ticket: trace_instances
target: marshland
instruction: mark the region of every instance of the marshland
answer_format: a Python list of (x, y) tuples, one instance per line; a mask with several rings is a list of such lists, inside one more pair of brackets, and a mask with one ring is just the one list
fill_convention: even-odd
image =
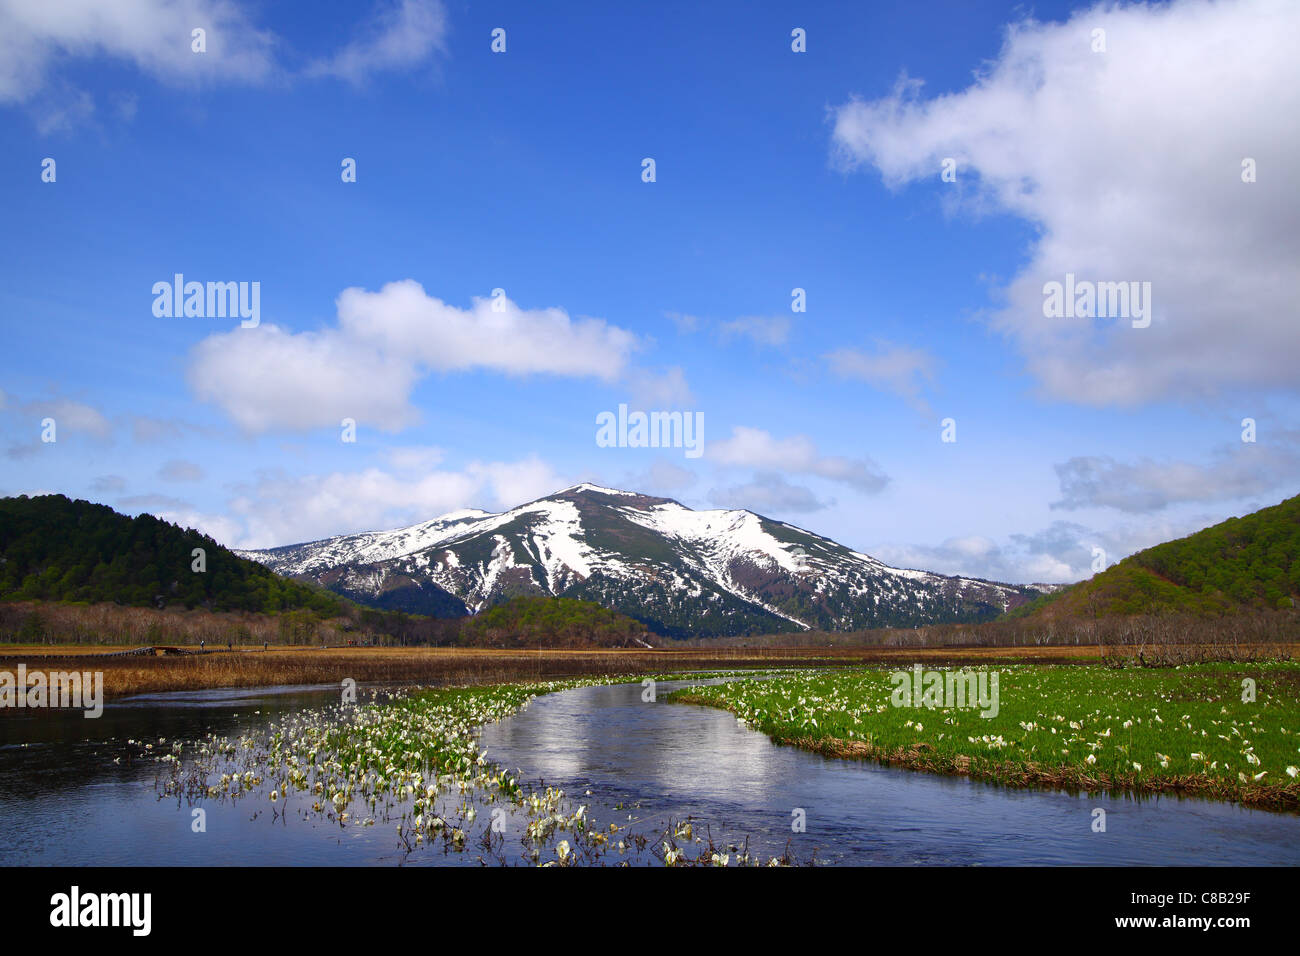
[[(1300, 667), (1279, 647), (1257, 659), (1148, 666), (1105, 647), (603, 649), (514, 651), (466, 648), (279, 648), (139, 656), (93, 656), (114, 648), (48, 647), (9, 650), (1, 665), (102, 667), (110, 701), (98, 721), (61, 711), (10, 713), (0, 724), (0, 822), (6, 863), (315, 863), (432, 865), (793, 865), (809, 863), (1294, 863), (1300, 853)], [(898, 706), (891, 677), (917, 666), (929, 673), (998, 674), (996, 716), (972, 707)]]

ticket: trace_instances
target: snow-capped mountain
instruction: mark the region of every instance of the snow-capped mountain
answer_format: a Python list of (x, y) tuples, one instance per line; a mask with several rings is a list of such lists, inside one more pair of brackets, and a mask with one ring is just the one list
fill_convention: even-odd
[(239, 553), (286, 575), (312, 580), (356, 601), (378, 607), (445, 616), (470, 613), (520, 594), (555, 595), (594, 601), (644, 621), (652, 630), (671, 636), (710, 636), (814, 629), (839, 630), (985, 619), (1039, 596), (1041, 589), (894, 568), (828, 539), (745, 510), (693, 510), (669, 499), (581, 484), (499, 514), (466, 509), (402, 529), (346, 535), (315, 542)]

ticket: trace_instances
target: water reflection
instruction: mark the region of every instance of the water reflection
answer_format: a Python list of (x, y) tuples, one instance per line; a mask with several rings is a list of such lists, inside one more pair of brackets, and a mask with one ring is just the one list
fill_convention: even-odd
[[(713, 836), (732, 841), (749, 834), (753, 848), (778, 855), (788, 840), (802, 859), (812, 854), (827, 862), (911, 864), (1293, 864), (1300, 860), (1300, 818), (1192, 799), (1116, 797), (1007, 789), (958, 777), (942, 777), (823, 757), (774, 744), (718, 709), (662, 702), (664, 692), (682, 684), (660, 684), (659, 703), (643, 703), (639, 684), (578, 689), (534, 700), (528, 710), (484, 731), (482, 741), (496, 761), (574, 792), (593, 791), (599, 805), (632, 804), (647, 828), (692, 814), (713, 824)], [(791, 833), (792, 813), (798, 807), (806, 812), (807, 833)], [(1092, 832), (1092, 809), (1107, 810), (1107, 832)]]
[[(672, 821), (692, 816), (720, 849), (744, 843), (766, 859), (790, 847), (799, 859), (861, 864), (1284, 864), (1300, 862), (1300, 818), (1193, 799), (1112, 797), (1026, 791), (821, 757), (771, 743), (721, 710), (663, 702), (663, 695), (681, 683), (660, 683), (658, 703), (643, 703), (641, 684), (583, 688), (538, 698), (524, 712), (483, 730), (481, 741), (492, 761), (520, 771), (524, 779), (561, 787), (601, 825), (619, 821), (652, 838)], [(127, 741), (196, 740), (210, 733), (233, 736), (259, 729), (281, 714), (337, 701), (338, 688), (330, 686), (165, 694), (109, 704), (99, 720), (85, 720), (79, 712), (0, 720), (0, 864), (127, 865), (371, 864), (474, 865), (478, 855), (425, 848), (407, 858), (390, 827), (345, 828), (275, 813), (267, 801), (205, 802), (207, 832), (192, 832), (190, 806), (156, 795), (153, 754)], [(1107, 809), (1107, 833), (1091, 832), (1094, 807)], [(792, 810), (806, 812), (807, 832), (791, 832)], [(520, 820), (511, 822), (511, 858), (518, 861)]]

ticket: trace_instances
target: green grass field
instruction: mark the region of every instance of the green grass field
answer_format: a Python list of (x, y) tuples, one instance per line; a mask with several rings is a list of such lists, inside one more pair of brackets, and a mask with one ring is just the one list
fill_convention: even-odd
[[(978, 708), (896, 706), (889, 671), (877, 669), (797, 674), (769, 680), (748, 680), (680, 691), (670, 699), (721, 707), (775, 740), (838, 756), (854, 756), (940, 773), (957, 773), (1019, 786), (1054, 786), (1091, 791), (1114, 790), (1190, 793), (1278, 809), (1300, 809), (1300, 666), (1290, 662), (1112, 669), (1099, 666), (1016, 665), (981, 669), (998, 674), (999, 707), (996, 716), (983, 717)], [(1254, 700), (1244, 700), (1246, 679), (1254, 681)]]

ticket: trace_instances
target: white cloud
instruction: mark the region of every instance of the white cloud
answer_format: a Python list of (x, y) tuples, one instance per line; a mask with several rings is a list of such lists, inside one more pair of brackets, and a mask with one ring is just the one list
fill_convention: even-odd
[[(57, 74), (67, 60), (104, 58), (128, 63), (161, 82), (183, 87), (216, 82), (262, 84), (276, 78), (289, 79), (292, 74), (277, 61), (286, 44), (269, 30), (259, 27), (236, 0), (58, 0), (0, 0), (0, 103), (25, 104), (42, 135), (80, 125), (95, 112), (95, 98)], [(306, 77), (336, 76), (357, 84), (376, 72), (415, 69), (429, 62), (443, 48), (448, 24), (441, 0), (381, 0), (353, 40), (334, 53), (315, 60), (301, 72)], [(136, 110), (135, 95), (112, 91), (108, 96), (118, 119), (129, 122)], [(193, 51), (192, 30), (204, 29), (205, 51)]]
[(498, 512), (543, 496), (568, 484), (542, 460), (531, 457), (511, 462), (472, 462), (460, 470), (439, 470), (403, 475), (372, 467), (361, 471), (297, 476), (266, 474), (239, 489), (229, 508), (229, 518), (238, 522), (238, 531), (221, 541), (242, 548), (262, 548), (319, 539), (339, 534), (405, 526), (470, 506)]
[(478, 483), (460, 472), (435, 472), (410, 480), (373, 468), (362, 471), (300, 476), (264, 475), (250, 487), (244, 488), (230, 504), (231, 515), (243, 523), (238, 537), (229, 543), (248, 548), (269, 547), (319, 539), (338, 534), (390, 528), (414, 523), (462, 507), (473, 506)]
[(38, 132), (43, 136), (73, 129), (83, 124), (95, 113), (95, 102), (93, 96), (64, 82), (58, 82), (41, 91), (28, 104), (29, 111), (33, 116)]
[(460, 309), (428, 295), (414, 279), (388, 283), (378, 293), (350, 287), (338, 297), (339, 329), (351, 341), (373, 344), (389, 356), (407, 355), (429, 368), (441, 371), (485, 369), (516, 375), (547, 374), (593, 377), (609, 382), (618, 378), (638, 340), (632, 333), (595, 318), (573, 319), (561, 308), (524, 310), (504, 296), (497, 300), (475, 297), (470, 309)]
[(1288, 496), (1300, 491), (1300, 433), (1285, 432), (1272, 442), (1247, 443), (1219, 448), (1205, 464), (1182, 461), (1156, 461), (1145, 457), (1133, 463), (1120, 462), (1108, 456), (1077, 456), (1055, 466), (1062, 496), (1051, 508), (1070, 510), (1094, 507), (1107, 507), (1133, 513), (1158, 511), (1172, 504), (1232, 500), (1273, 493)]
[(465, 472), (477, 482), (480, 489), (491, 489), (488, 499), (493, 510), (504, 510), (552, 493), (571, 484), (551, 469), (547, 463), (535, 457), (531, 457), (515, 462), (473, 462), (466, 467)]
[(69, 431), (88, 434), (97, 438), (107, 438), (111, 433), (111, 427), (108, 421), (98, 410), (87, 404), (65, 399), (30, 402), (25, 409), (34, 417), (49, 417), (55, 420), (57, 428), (61, 431)]
[[(612, 384), (627, 372), (629, 354), (640, 344), (635, 334), (596, 318), (573, 319), (560, 308), (524, 310), (508, 299), (475, 298), (469, 309), (458, 308), (426, 294), (419, 282), (407, 280), (386, 284), (378, 293), (350, 287), (338, 297), (338, 325), (316, 332), (291, 333), (270, 324), (213, 335), (199, 343), (191, 353), (188, 379), (197, 396), (222, 408), (237, 423), (251, 433), (280, 428), (338, 427), (342, 418), (354, 418), (358, 424), (393, 432), (419, 420), (409, 394), (418, 380), (431, 372), (491, 371), (517, 376), (540, 374), (594, 378)], [(666, 383), (685, 385), (679, 370), (669, 372)]]
[(882, 545), (873, 549), (873, 556), (893, 566), (952, 575), (966, 576), (1009, 583), (1070, 583), (1084, 576), (1072, 564), (1047, 554), (1027, 554), (1014, 549), (998, 545), (990, 539), (980, 536), (950, 538), (937, 545)]
[(767, 515), (813, 512), (827, 507), (828, 503), (820, 501), (810, 489), (790, 483), (779, 475), (768, 473), (759, 473), (749, 482), (739, 485), (712, 489), (709, 496), (712, 503), (722, 508), (750, 510)]
[(844, 483), (868, 493), (880, 492), (890, 480), (870, 458), (855, 459), (821, 455), (812, 439), (800, 434), (779, 440), (764, 430), (743, 426), (735, 426), (729, 438), (708, 444), (706, 454), (710, 460), (723, 465), (750, 467), (763, 471), (809, 474)]
[[(905, 78), (891, 94), (875, 101), (853, 100), (834, 112), (834, 144), (844, 164), (874, 166), (891, 188), (920, 179), (957, 192), (978, 206), (1011, 212), (1039, 228), (1029, 262), (1005, 290), (1006, 303), (991, 322), (1015, 343), (1046, 395), (1087, 404), (1131, 403), (1245, 387), (1295, 389), (1294, 356), (1300, 352), (1300, 227), (1300, 196), (1290, 172), (1300, 163), (1300, 64), (1293, 47), (1300, 32), (1300, 5), (1288, 0), (1175, 0), (1165, 5), (1118, 6), (1107, 3), (1074, 13), (1064, 24), (1024, 21), (1009, 27), (1000, 55), (963, 91), (923, 99), (919, 83)], [(1093, 281), (1151, 281), (1154, 304), (1152, 326), (1136, 330), (1126, 319), (1045, 319), (1042, 286), (1068, 273)], [(940, 183), (940, 163), (948, 156), (958, 160), (958, 184)], [(1242, 183), (1241, 163), (1248, 156), (1258, 162), (1258, 183)], [(1092, 30), (1105, 29), (1106, 53), (1092, 52)]]
[(127, 486), (127, 482), (122, 476), (109, 474), (97, 477), (92, 481), (90, 486), (93, 492), (101, 494), (120, 494)]
[(631, 370), (627, 376), (627, 385), (630, 391), (630, 406), (635, 409), (644, 410), (683, 408), (693, 404), (694, 397), (682, 369), (674, 365), (657, 373), (646, 369)]
[(193, 528), (207, 535), (220, 544), (228, 546), (240, 535), (242, 526), (238, 521), (223, 515), (204, 512), (184, 502), (153, 508), (143, 507), (139, 510), (147, 510), (159, 518), (185, 528)]
[(371, 426), (391, 431), (416, 423), (418, 415), (407, 399), (418, 377), (415, 366), (401, 356), (385, 354), (373, 346), (353, 340), (335, 331), (291, 333), (265, 323), (253, 329), (237, 329), (205, 338), (192, 350), (187, 381), (199, 399), (218, 405), (234, 422), (250, 433), (279, 428), (339, 427), (344, 418), (353, 418), (362, 427)]
[(928, 414), (931, 408), (921, 395), (923, 384), (933, 381), (935, 363), (933, 357), (923, 350), (881, 343), (879, 351), (874, 354), (851, 348), (842, 348), (827, 354), (825, 358), (831, 370), (839, 376), (862, 381), (876, 388), (902, 397), (919, 410)]
[(615, 487), (625, 490), (668, 496), (692, 487), (698, 480), (696, 473), (664, 459), (656, 459), (646, 471), (625, 476)]
[(1012, 583), (1072, 583), (1093, 576), (1094, 548), (1102, 549), (1107, 568), (1136, 552), (1198, 531), (1227, 519), (1228, 513), (1200, 513), (1165, 519), (1150, 519), (1103, 528), (1091, 528), (1075, 522), (1055, 521), (1038, 532), (1009, 534), (1002, 542), (977, 534), (951, 537), (938, 544), (887, 544), (871, 547), (870, 553), (891, 565)]
[(679, 333), (684, 334), (694, 333), (700, 327), (702, 320), (698, 317), (694, 315), (672, 311), (666, 311), (663, 315), (667, 318), (675, 325)]
[(154, 493), (122, 497), (117, 500), (117, 504), (124, 513), (133, 514), (148, 512), (160, 516), (165, 509), (184, 509), (193, 508), (190, 503), (182, 499), (172, 496)]
[(160, 468), (158, 475), (162, 480), (177, 482), (190, 482), (202, 480), (204, 472), (201, 466), (196, 463), (184, 460), (175, 459), (167, 462)]
[[(183, 499), (161, 494), (148, 494), (119, 498), (116, 505), (127, 514), (146, 512), (184, 526), (198, 528), (228, 547), (261, 548), (290, 544), (361, 531), (383, 530), (417, 523), (467, 506), (499, 512), (543, 496), (571, 483), (539, 458), (530, 457), (514, 461), (472, 461), (461, 469), (428, 469), (423, 467), (440, 456), (436, 449), (412, 447), (390, 450), (389, 457), (402, 466), (397, 472), (372, 467), (360, 471), (292, 476), (281, 472), (264, 472), (255, 479), (238, 485), (223, 512), (202, 511)], [(118, 486), (110, 475), (104, 485)]]
[(431, 446), (403, 446), (391, 448), (384, 454), (392, 466), (400, 473), (423, 472), (434, 470), (444, 459), (446, 455), (442, 449)]
[(313, 63), (306, 71), (309, 76), (335, 76), (357, 84), (375, 72), (413, 68), (429, 61), (435, 53), (443, 49), (447, 28), (446, 12), (440, 0), (397, 0), (383, 3), (358, 37), (330, 58)]
[[(228, 0), (131, 0), (127, 2), (103, 2), (99, 0), (62, 0), (56, 4), (43, 0), (0, 0), (0, 101), (25, 102), (47, 87), (54, 65), (64, 58), (102, 56), (129, 62), (157, 78), (178, 84), (215, 79), (255, 82), (265, 79), (272, 71), (272, 35), (252, 25), (238, 5)], [(191, 31), (197, 27), (206, 30), (206, 53), (194, 53), (191, 48)]]
[(227, 515), (209, 513), (196, 508), (192, 503), (175, 497), (158, 494), (146, 494), (119, 498), (115, 507), (124, 514), (135, 515), (146, 513), (184, 528), (193, 528), (208, 535), (220, 544), (231, 546), (243, 532), (241, 523)]
[(782, 316), (763, 317), (759, 316), (748, 316), (721, 323), (718, 329), (719, 336), (725, 342), (737, 337), (745, 337), (760, 345), (777, 346), (784, 344), (788, 338), (791, 326), (790, 318)]
[(161, 419), (148, 416), (133, 416), (129, 419), (131, 427), (133, 440), (138, 443), (148, 443), (166, 441), (179, 441), (183, 434), (182, 424), (177, 421), (169, 419)]
[(56, 439), (67, 434), (84, 434), (102, 440), (111, 437), (112, 429), (109, 421), (99, 410), (88, 404), (65, 398), (58, 398), (20, 402), (13, 396), (0, 393), (0, 410), (17, 414), (27, 419), (29, 426), (29, 433), (34, 441), (39, 438), (42, 429), (41, 422), (47, 418), (54, 419)]

